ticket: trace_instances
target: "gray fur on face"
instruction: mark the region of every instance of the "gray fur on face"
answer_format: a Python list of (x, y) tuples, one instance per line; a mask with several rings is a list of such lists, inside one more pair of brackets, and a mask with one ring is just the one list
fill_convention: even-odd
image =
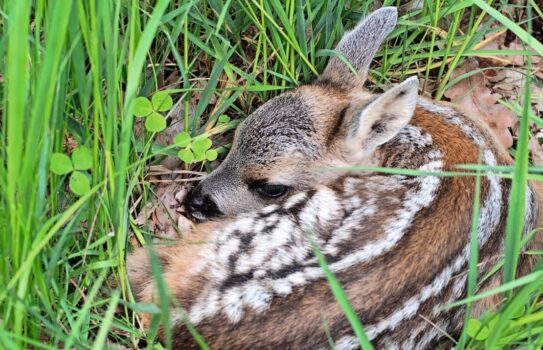
[(267, 102), (250, 115), (241, 126), (237, 143), (232, 151), (236, 156), (240, 156), (243, 163), (249, 165), (268, 164), (274, 160), (292, 152), (298, 152), (310, 158), (316, 158), (319, 146), (314, 140), (316, 129), (310, 116), (309, 107), (298, 94), (288, 93), (279, 96)]
[(241, 168), (236, 158), (230, 153), (224, 162), (203, 181), (201, 182), (202, 192), (209, 196), (215, 203), (220, 211), (225, 215), (229, 216), (248, 211), (256, 207), (260, 208), (265, 204), (251, 193), (246, 183), (244, 183), (240, 173)]
[[(267, 205), (269, 201), (261, 197), (252, 191), (249, 186), (251, 181), (267, 181), (266, 176), (254, 177), (249, 177), (243, 172), (248, 169), (257, 170), (262, 169), (263, 174), (271, 165), (295, 157), (309, 160), (317, 158), (322, 147), (315, 137), (317, 130), (311, 115), (310, 108), (299, 93), (291, 92), (276, 97), (261, 106), (245, 120), (239, 128), (238, 135), (230, 153), (220, 166), (207, 177), (201, 184), (203, 192), (211, 197), (221, 212), (226, 215), (234, 215)], [(301, 163), (297, 174), (300, 178), (304, 170)]]

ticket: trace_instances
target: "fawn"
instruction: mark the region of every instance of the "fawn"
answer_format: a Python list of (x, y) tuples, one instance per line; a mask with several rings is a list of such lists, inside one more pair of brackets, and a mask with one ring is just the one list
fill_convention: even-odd
[[(313, 253), (312, 242), (316, 243), (344, 289), (368, 336), (377, 348), (406, 349), (423, 349), (432, 345), (446, 332), (459, 332), (465, 312), (461, 307), (447, 310), (442, 307), (464, 296), (475, 183), (474, 177), (409, 176), (371, 172), (336, 171), (332, 172), (314, 171), (326, 167), (367, 166), (390, 167), (434, 172), (454, 170), (456, 164), (476, 164), (480, 158), (487, 165), (511, 165), (513, 160), (481, 122), (458, 111), (453, 106), (418, 98), (418, 80), (412, 77), (381, 95), (373, 95), (362, 88), (371, 60), (382, 42), (396, 25), (397, 9), (388, 6), (371, 14), (343, 37), (335, 49), (351, 62), (351, 68), (334, 56), (323, 73), (315, 81), (272, 99), (256, 110), (236, 130), (232, 148), (225, 161), (192, 191), (186, 205), (194, 218), (204, 221), (176, 245), (157, 249), (164, 278), (187, 318), (172, 310), (173, 341), (176, 348), (198, 348), (186, 325), (189, 321), (212, 348), (247, 349), (267, 348), (290, 349), (317, 349), (329, 347), (324, 322), (338, 350), (355, 349), (359, 346), (348, 321), (334, 297)], [(511, 182), (489, 172), (481, 181), (481, 202), (478, 232), (480, 251), (480, 274), (487, 273), (503, 252), (504, 232)], [(133, 291), (140, 302), (152, 302), (156, 295), (146, 251), (140, 248), (128, 258), (127, 266)], [(526, 193), (525, 231), (540, 226), (539, 206), (541, 195), (532, 183)], [(500, 300), (486, 299), (475, 306), (475, 314), (491, 307)], [(518, 273), (526, 273), (534, 262), (523, 256)], [(497, 273), (480, 288), (492, 288), (501, 282)], [(541, 244), (542, 237), (537, 235), (531, 244)], [(144, 324), (149, 323), (149, 315), (143, 315)]]

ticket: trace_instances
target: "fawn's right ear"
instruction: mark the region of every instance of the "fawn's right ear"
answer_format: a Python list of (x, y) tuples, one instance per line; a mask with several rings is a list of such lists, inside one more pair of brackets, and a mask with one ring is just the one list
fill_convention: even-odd
[(357, 72), (357, 76), (355, 76), (349, 67), (336, 57), (332, 57), (323, 73), (318, 80), (330, 80), (342, 85), (347, 85), (346, 88), (361, 86), (366, 79), (368, 70), (371, 62), (376, 52), (387, 35), (394, 29), (397, 19), (397, 9), (394, 7), (384, 7), (372, 13), (358, 24), (354, 29), (346, 33), (335, 48), (336, 51), (345, 56)]
[(351, 116), (352, 117), (344, 121), (344, 127), (345, 133), (342, 147), (345, 159), (354, 164), (366, 159), (372, 155), (379, 146), (387, 142), (396, 136), (408, 123), (414, 114), (418, 98), (418, 89), (419, 85), (417, 77), (411, 77), (393, 88), (380, 95)]

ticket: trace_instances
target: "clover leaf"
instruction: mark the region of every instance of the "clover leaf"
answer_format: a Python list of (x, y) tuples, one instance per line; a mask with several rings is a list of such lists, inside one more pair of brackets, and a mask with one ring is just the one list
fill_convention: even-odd
[(159, 132), (165, 129), (167, 125), (165, 118), (160, 112), (164, 112), (170, 110), (173, 106), (173, 100), (167, 91), (157, 91), (151, 98), (151, 100), (142, 96), (135, 98), (134, 115), (137, 117), (146, 117), (145, 125), (146, 129), (151, 132)]
[(178, 156), (184, 163), (189, 164), (193, 163), (195, 161), (215, 161), (218, 157), (218, 153), (217, 149), (210, 149), (213, 143), (211, 139), (205, 134), (200, 135), (193, 138), (191, 136), (188, 132), (184, 131), (174, 137), (174, 144), (181, 148), (178, 152)]
[(77, 147), (72, 153), (71, 158), (62, 153), (55, 153), (51, 155), (50, 170), (57, 175), (63, 175), (70, 174), (69, 181), (69, 189), (76, 195), (81, 196), (90, 191), (90, 181), (87, 175), (79, 170), (87, 170), (92, 168), (92, 151), (86, 147)]
[(211, 149), (207, 151), (206, 151), (205, 155), (207, 160), (210, 161), (215, 161), (217, 159), (218, 155), (218, 154), (217, 150)]
[(153, 95), (151, 100), (152, 102), (152, 106), (155, 111), (162, 112), (167, 111), (171, 109), (173, 105), (173, 101), (171, 97), (168, 93), (167, 91), (158, 91)]
[(204, 153), (211, 147), (212, 143), (212, 142), (209, 138), (205, 137), (207, 138), (199, 138), (194, 141), (191, 146), (191, 149), (195, 152), (202, 153), (206, 154)]
[(153, 112), (146, 118), (145, 125), (146, 129), (151, 132), (159, 132), (165, 129), (167, 125), (165, 118), (160, 114), (157, 112)]
[(225, 124), (229, 122), (230, 122), (231, 118), (226, 115), (220, 115), (218, 118), (218, 123), (221, 124)]
[(194, 156), (191, 150), (189, 149), (183, 149), (178, 152), (178, 154), (179, 158), (184, 162), (187, 164), (191, 164), (194, 160)]
[(70, 190), (75, 194), (81, 196), (85, 194), (90, 191), (90, 182), (87, 176), (81, 172), (77, 171), (75, 171), (70, 175), (69, 186)]
[(179, 147), (183, 148), (189, 145), (191, 141), (191, 137), (189, 133), (185, 131), (175, 136), (174, 140), (174, 144)]
[(466, 331), (469, 336), (474, 339), (478, 340), (483, 341), (489, 337), (490, 333), (488, 327), (484, 326), (483, 325), (479, 320), (475, 319), (470, 319), (468, 322)]
[(152, 105), (150, 100), (145, 97), (137, 97), (135, 100), (134, 111), (134, 115), (137, 117), (145, 117), (154, 111), (153, 110)]
[(73, 167), (78, 170), (87, 170), (91, 168), (92, 168), (92, 153), (90, 149), (86, 147), (79, 147), (75, 149), (74, 150), (72, 154), (72, 159)]
[(51, 157), (50, 165), (50, 169), (54, 174), (59, 175), (64, 175), (69, 173), (73, 171), (73, 167), (72, 162), (68, 156), (62, 153), (54, 153)]

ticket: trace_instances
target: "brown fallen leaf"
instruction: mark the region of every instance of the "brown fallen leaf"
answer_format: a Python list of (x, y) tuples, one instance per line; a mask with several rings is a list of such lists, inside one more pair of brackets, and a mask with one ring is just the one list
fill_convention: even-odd
[[(516, 121), (516, 117), (510, 110), (498, 103), (498, 99), (500, 95), (493, 94), (491, 90), (486, 86), (486, 78), (484, 72), (479, 72), (461, 80), (446, 91), (444, 95), (468, 114), (473, 116), (482, 118), (492, 130), (501, 144), (507, 148), (513, 146), (513, 138), (509, 129), (515, 125)], [(476, 70), (480, 68), (478, 60), (474, 58), (468, 58), (464, 63), (457, 67), (451, 75), (451, 79)]]
[(541, 145), (541, 141), (543, 141), (543, 131), (539, 130), (539, 131), (535, 133), (532, 137), (529, 142), (529, 148), (531, 155), (531, 160), (534, 165), (539, 167), (543, 166), (543, 145)]
[(75, 139), (70, 133), (66, 133), (64, 139), (64, 149), (66, 153), (71, 154), (75, 148), (77, 148), (79, 145), (77, 141)]

